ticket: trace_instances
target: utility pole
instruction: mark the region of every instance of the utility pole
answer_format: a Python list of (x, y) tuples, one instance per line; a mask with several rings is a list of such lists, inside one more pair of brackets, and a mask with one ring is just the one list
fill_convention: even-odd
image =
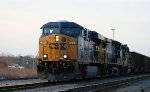
[(114, 39), (114, 33), (115, 29), (111, 29), (113, 32), (113, 41)]

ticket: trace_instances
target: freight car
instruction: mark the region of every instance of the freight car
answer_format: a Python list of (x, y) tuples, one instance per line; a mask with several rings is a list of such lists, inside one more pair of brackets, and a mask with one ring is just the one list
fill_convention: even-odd
[(129, 62), (128, 62), (132, 68), (132, 72), (136, 74), (141, 73), (145, 73), (150, 72), (150, 58), (146, 56), (136, 52), (130, 52), (129, 55)]
[(129, 60), (129, 49), (127, 45), (123, 45), (123, 44), (117, 41), (107, 38), (96, 32), (83, 27), (76, 23), (72, 22), (48, 22), (41, 27), (42, 30), (42, 34), (39, 40), (39, 46), (38, 63), (37, 68), (38, 76), (41, 78), (47, 79), (52, 81), (55, 80), (62, 80), (79, 79), (96, 77), (107, 76), (112, 76), (125, 75), (130, 73), (132, 68), (130, 63), (128, 62)]

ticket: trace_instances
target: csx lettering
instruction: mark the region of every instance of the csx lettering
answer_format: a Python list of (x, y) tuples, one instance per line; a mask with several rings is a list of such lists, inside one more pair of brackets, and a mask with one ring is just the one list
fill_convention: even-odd
[(58, 49), (65, 50), (66, 48), (65, 47), (65, 43), (59, 43), (61, 44), (57, 43), (51, 43), (50, 45), (49, 43), (49, 48), (54, 49)]

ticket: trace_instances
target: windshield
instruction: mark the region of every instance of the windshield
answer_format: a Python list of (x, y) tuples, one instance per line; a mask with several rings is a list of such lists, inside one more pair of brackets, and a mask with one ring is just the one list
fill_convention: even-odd
[(80, 34), (80, 29), (78, 28), (62, 28), (61, 33), (62, 34), (73, 37), (77, 38)]
[(44, 28), (43, 31), (43, 35), (46, 36), (50, 34), (59, 33), (59, 29), (57, 28)]
[(64, 35), (67, 35), (68, 36), (77, 38), (80, 34), (80, 29), (78, 28), (61, 28), (61, 32), (59, 28), (43, 28), (42, 38), (44, 36), (46, 36), (52, 34), (56, 34), (60, 33)]

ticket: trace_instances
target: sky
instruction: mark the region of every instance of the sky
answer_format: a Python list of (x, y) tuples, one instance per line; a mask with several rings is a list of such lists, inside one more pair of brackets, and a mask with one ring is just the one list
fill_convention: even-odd
[(66, 20), (77, 23), (91, 30), (93, 30), (107, 37), (112, 39), (113, 33), (110, 29), (115, 28), (115, 40), (119, 41), (124, 44), (128, 45), (131, 51), (135, 51), (145, 55), (150, 56), (150, 0), (0, 0), (0, 53), (8, 53), (14, 55), (32, 55), (36, 56), (38, 52), (38, 41), (41, 34), (41, 30), (40, 27), (44, 24), (51, 21)]

